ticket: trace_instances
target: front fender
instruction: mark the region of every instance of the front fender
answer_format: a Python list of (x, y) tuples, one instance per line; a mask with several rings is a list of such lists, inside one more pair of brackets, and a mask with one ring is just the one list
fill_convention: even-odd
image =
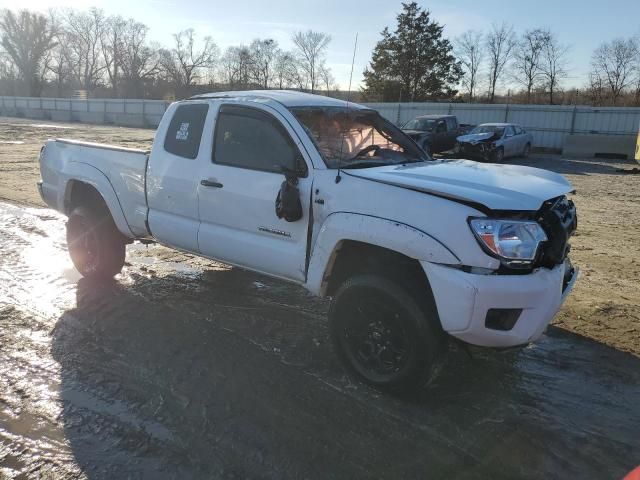
[(459, 265), (461, 260), (441, 242), (427, 233), (408, 225), (388, 219), (367, 215), (342, 212), (330, 214), (324, 222), (319, 231), (312, 250), (307, 277), (306, 288), (314, 294), (323, 295), (323, 281), (325, 273), (330, 266), (334, 255), (340, 242), (347, 240), (357, 241), (385, 248), (418, 260), (442, 264)]
[(113, 187), (108, 177), (99, 169), (89, 164), (71, 161), (66, 163), (62, 173), (64, 180), (64, 188), (60, 189), (58, 193), (59, 197), (57, 201), (60, 210), (69, 215), (69, 209), (72, 186), (74, 181), (82, 182), (90, 185), (97, 190), (104, 200), (119, 231), (124, 235), (130, 238), (135, 237), (127, 222), (121, 205)]

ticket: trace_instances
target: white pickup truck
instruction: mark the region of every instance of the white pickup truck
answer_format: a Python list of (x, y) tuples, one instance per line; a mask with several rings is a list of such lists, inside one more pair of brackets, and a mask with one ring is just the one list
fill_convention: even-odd
[(526, 344), (539, 338), (573, 286), (577, 275), (568, 258), (569, 240), (577, 225), (575, 206), (566, 196), (574, 190), (562, 176), (545, 170), (518, 166), (484, 164), (466, 160), (432, 160), (407, 135), (369, 108), (325, 97), (286, 91), (259, 91), (206, 94), (170, 105), (158, 128), (151, 152), (62, 139), (48, 140), (40, 153), (41, 181), (38, 185), (44, 202), (68, 216), (67, 231), (69, 251), (76, 268), (87, 277), (112, 277), (123, 269), (126, 245), (136, 240), (151, 241), (302, 285), (313, 294), (331, 297), (329, 324), (334, 347), (348, 368), (366, 381), (381, 388), (398, 389), (422, 384), (430, 378), (450, 336), (478, 346), (507, 347)]

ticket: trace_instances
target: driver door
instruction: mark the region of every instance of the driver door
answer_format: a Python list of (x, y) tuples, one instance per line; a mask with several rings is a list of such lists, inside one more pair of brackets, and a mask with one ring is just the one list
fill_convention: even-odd
[[(262, 105), (250, 106), (226, 103), (221, 105), (215, 122), (212, 155), (203, 165), (198, 186), (200, 226), (198, 236), (200, 251), (206, 256), (253, 270), (288, 279), (303, 282), (306, 276), (306, 249), (309, 218), (309, 205), (312, 180), (308, 161), (297, 146), (297, 136), (276, 110)], [(276, 217), (275, 204), (284, 177), (282, 167), (299, 171), (298, 185), (303, 214), (300, 220), (291, 223)]]

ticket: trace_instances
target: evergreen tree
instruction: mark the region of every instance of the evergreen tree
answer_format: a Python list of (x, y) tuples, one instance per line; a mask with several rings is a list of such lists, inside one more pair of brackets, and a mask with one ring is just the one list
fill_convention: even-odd
[(449, 40), (443, 37), (443, 26), (430, 19), (430, 12), (419, 7), (416, 2), (402, 4), (404, 9), (397, 17), (397, 28), (392, 34), (387, 26), (381, 33), (382, 37), (374, 49), (369, 67), (364, 72), (365, 86), (363, 93), (369, 100), (394, 101), (423, 101), (452, 96), (457, 93), (452, 87), (460, 78), (462, 74), (461, 66), (452, 53), (453, 48)]

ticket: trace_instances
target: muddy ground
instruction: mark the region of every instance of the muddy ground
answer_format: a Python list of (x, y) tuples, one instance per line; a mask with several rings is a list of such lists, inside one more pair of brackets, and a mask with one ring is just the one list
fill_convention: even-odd
[(99, 285), (79, 278), (69, 261), (64, 240), (64, 217), (42, 207), (35, 188), (38, 150), (44, 138), (62, 136), (147, 148), (154, 131), (101, 126), (55, 124), (0, 118), (0, 415), (0, 478), (612, 478), (618, 478), (640, 462), (640, 272), (640, 177), (615, 171), (634, 166), (629, 162), (565, 160), (555, 156), (533, 156), (525, 163), (565, 173), (578, 189), (575, 198), (580, 217), (572, 257), (583, 273), (573, 293), (543, 340), (525, 349), (503, 352), (452, 349), (442, 375), (426, 390), (411, 398), (393, 398), (348, 379), (332, 353), (326, 332), (326, 303), (284, 283), (158, 247), (129, 246), (126, 270), (112, 282)]

